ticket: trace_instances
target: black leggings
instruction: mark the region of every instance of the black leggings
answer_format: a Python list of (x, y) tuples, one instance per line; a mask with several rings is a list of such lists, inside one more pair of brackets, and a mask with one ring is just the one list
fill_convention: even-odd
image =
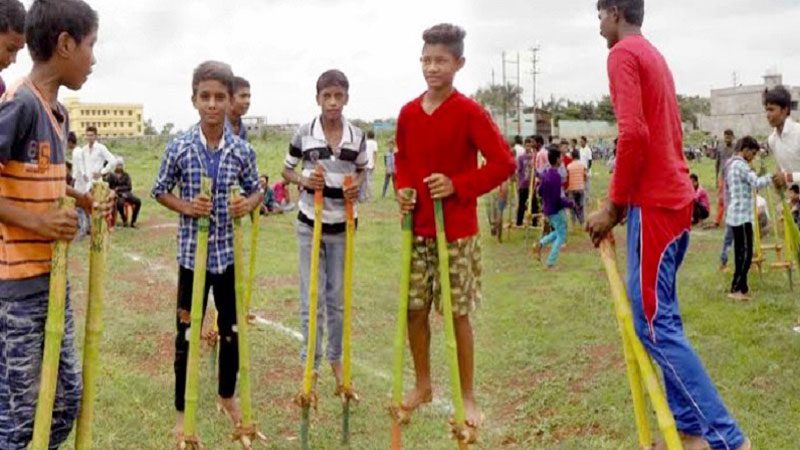
[[(234, 267), (230, 266), (221, 274), (207, 273), (203, 305), (203, 316), (206, 309), (209, 289), (213, 286), (215, 303), (218, 312), (219, 344), (219, 378), (218, 393), (220, 397), (228, 399), (233, 397), (235, 390), (239, 364), (237, 335), (234, 329), (236, 324), (235, 286)], [(193, 271), (180, 267), (179, 271), (178, 292), (178, 302), (176, 322), (177, 333), (175, 341), (175, 358), (174, 362), (175, 380), (175, 407), (177, 411), (183, 411), (185, 406), (185, 392), (189, 344), (188, 339), (189, 335), (193, 277)]]
[(731, 286), (731, 293), (739, 292), (745, 294), (749, 293), (749, 288), (747, 283), (748, 273), (751, 266), (753, 253), (753, 229), (751, 223), (746, 223), (742, 225), (732, 227), (734, 239), (735, 265), (735, 271)]

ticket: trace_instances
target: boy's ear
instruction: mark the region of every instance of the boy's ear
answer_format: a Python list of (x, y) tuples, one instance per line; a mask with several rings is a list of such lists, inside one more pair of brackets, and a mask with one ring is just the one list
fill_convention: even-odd
[(463, 56), (459, 58), (457, 65), (457, 70), (460, 70), (465, 66), (466, 60)]
[(54, 54), (55, 53), (63, 58), (68, 58), (75, 49), (77, 47), (77, 43), (73, 37), (66, 32), (61, 32), (58, 37)]

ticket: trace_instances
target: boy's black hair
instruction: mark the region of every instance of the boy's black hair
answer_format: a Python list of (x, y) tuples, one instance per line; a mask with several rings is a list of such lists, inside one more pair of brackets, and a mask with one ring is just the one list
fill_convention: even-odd
[(566, 139), (561, 139), (559, 143), (559, 145), (569, 145), (569, 141)]
[(699, 177), (695, 173), (691, 173), (693, 174), (690, 174), (690, 179), (696, 182), (699, 182)]
[(790, 190), (794, 192), (796, 194), (800, 194), (800, 186), (796, 185), (792, 185), (791, 187), (790, 185)]
[(729, 136), (734, 136), (734, 133), (732, 129), (727, 129), (724, 131), (724, 135)]
[(75, 133), (71, 131), (70, 131), (67, 138), (67, 142), (70, 143), (77, 145), (77, 137)]
[(580, 154), (578, 150), (573, 150), (571, 153), (571, 157), (573, 160), (577, 160), (580, 158)]
[(757, 140), (751, 136), (748, 135), (741, 138), (737, 143), (736, 147), (736, 151), (739, 152), (746, 150), (753, 150), (757, 152), (760, 151), (760, 146)]
[(373, 139), (375, 138), (375, 134), (373, 130), (369, 130), (368, 132), (367, 130), (367, 138), (369, 139)]
[(238, 76), (234, 76), (232, 81), (233, 87), (233, 92), (235, 93), (242, 89), (251, 87), (249, 81), (242, 77)]
[(207, 61), (200, 64), (194, 71), (192, 81), (192, 98), (196, 96), (199, 85), (202, 81), (214, 80), (219, 82), (227, 88), (229, 95), (233, 95), (233, 82), (234, 76), (230, 66), (225, 63), (217, 61)]
[(790, 109), (792, 99), (791, 94), (784, 86), (780, 85), (770, 89), (765, 90), (764, 95), (764, 106), (771, 105), (769, 104), (775, 105), (783, 109)]
[(85, 131), (86, 132), (92, 132), (96, 134), (98, 133), (97, 127), (95, 126), (88, 126)]
[(534, 142), (534, 138), (532, 137), (528, 137), (524, 139), (524, 144), (532, 143)]
[(445, 23), (440, 23), (428, 29), (423, 32), (423, 41), (428, 45), (433, 45), (440, 44), (445, 45), (453, 56), (457, 59), (462, 58), (464, 53), (464, 40), (466, 33), (464, 29), (456, 25)]
[(66, 33), (79, 44), (87, 37), (98, 29), (98, 14), (88, 4), (81, 0), (34, 0), (26, 16), (25, 23), (25, 29), (26, 41), (31, 58), (36, 62), (48, 61), (52, 56), (61, 33)]
[(23, 4), (17, 0), (0, 0), (0, 33), (7, 33), (12, 31), (22, 35), (25, 31), (25, 25), (26, 13)]
[(540, 146), (544, 146), (544, 139), (540, 134), (539, 136), (538, 134), (533, 136), (534, 141), (540, 145)]
[(573, 144), (577, 144), (578, 142), (578, 140), (574, 138), (572, 140), (571, 138), (571, 143)]
[(515, 145), (518, 144), (520, 145), (523, 144), (523, 139), (521, 135), (515, 135), (514, 138), (514, 143)]
[(316, 83), (316, 90), (318, 95), (323, 90), (330, 87), (334, 87), (334, 86), (343, 88), (345, 91), (349, 91), (349, 81), (345, 74), (341, 71), (336, 69), (331, 69), (321, 74)]
[(559, 148), (555, 146), (551, 145), (547, 147), (548, 151), (548, 161), (551, 166), (559, 166), (561, 158), (561, 153)]
[(588, 138), (587, 140), (586, 136), (581, 136), (581, 138), (580, 139), (584, 141), (588, 142)]
[(598, 0), (597, 5), (598, 11), (603, 10), (607, 10), (613, 7), (617, 8), (619, 12), (629, 24), (641, 27), (643, 25), (644, 15), (644, 0)]

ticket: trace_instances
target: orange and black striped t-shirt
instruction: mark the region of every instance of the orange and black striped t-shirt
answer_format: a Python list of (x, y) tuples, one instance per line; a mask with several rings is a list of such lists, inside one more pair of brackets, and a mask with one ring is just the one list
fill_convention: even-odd
[[(26, 78), (10, 88), (0, 100), (0, 197), (14, 206), (36, 213), (41, 213), (53, 208), (56, 200), (66, 194), (66, 173), (65, 158), (66, 136), (68, 132), (68, 121), (65, 108), (58, 103), (54, 109), (46, 103), (33, 84)], [(49, 274), (52, 252), (51, 241), (28, 229), (0, 223), (0, 286), (9, 281), (29, 280)]]

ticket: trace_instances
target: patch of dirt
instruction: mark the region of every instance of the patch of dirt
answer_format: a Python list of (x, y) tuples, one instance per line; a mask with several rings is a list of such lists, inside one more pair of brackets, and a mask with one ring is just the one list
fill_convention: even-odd
[(115, 274), (114, 279), (110, 277), (109, 281), (113, 283), (115, 279), (126, 283), (136, 288), (119, 294), (118, 294), (125, 303), (136, 312), (145, 313), (151, 313), (162, 309), (166, 307), (173, 308), (176, 302), (176, 284), (159, 278), (155, 272), (149, 270), (145, 267), (142, 267), (138, 270), (130, 270)]
[(600, 373), (608, 371), (620, 371), (624, 370), (625, 364), (621, 349), (616, 345), (607, 344), (603, 345), (590, 346), (586, 349), (586, 353), (589, 357), (588, 363), (586, 364), (578, 377), (570, 383), (569, 388), (571, 392), (577, 394), (585, 392)]
[(144, 373), (151, 376), (158, 376), (171, 369), (174, 358), (174, 353), (175, 337), (174, 333), (161, 332), (155, 335), (148, 334), (139, 336), (138, 338), (150, 344), (150, 350), (147, 355), (143, 360), (134, 362), (134, 366), (137, 367)]

